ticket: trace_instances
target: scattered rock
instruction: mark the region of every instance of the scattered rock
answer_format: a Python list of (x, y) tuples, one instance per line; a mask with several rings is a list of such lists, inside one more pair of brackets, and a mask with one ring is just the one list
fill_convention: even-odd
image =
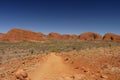
[(22, 80), (30, 80), (30, 78), (28, 76), (27, 72), (25, 70), (21, 69), (20, 69), (16, 71), (15, 75), (17, 79)]
[(75, 67), (74, 69), (79, 69), (79, 67)]
[(69, 59), (70, 58), (66, 58), (65, 61), (68, 61)]
[(104, 78), (107, 79), (109, 77), (105, 75), (101, 75), (100, 78)]

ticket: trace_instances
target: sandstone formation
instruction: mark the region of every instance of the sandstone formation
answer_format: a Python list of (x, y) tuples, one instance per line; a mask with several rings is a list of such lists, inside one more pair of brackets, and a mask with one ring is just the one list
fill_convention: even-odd
[(58, 33), (52, 32), (50, 33), (46, 36), (48, 40), (49, 39), (60, 40), (68, 40), (77, 39), (79, 37), (77, 35), (73, 34), (74, 35), (66, 34), (62, 34), (62, 35)]
[(102, 36), (99, 34), (91, 32), (87, 32), (80, 34), (78, 38), (81, 40), (102, 40)]
[(69, 35), (71, 34), (63, 34), (62, 37), (62, 39), (67, 40), (71, 40), (78, 39), (78, 36), (74, 34)]
[(61, 34), (53, 32), (52, 32), (48, 34), (47, 37), (49, 39), (61, 39)]
[(39, 32), (34, 32), (27, 30), (15, 28), (13, 29), (12, 29), (5, 34), (1, 33), (0, 34), (0, 42), (4, 41), (11, 42), (42, 42), (52, 40), (111, 40), (120, 41), (120, 35), (115, 34), (111, 33), (106, 33), (103, 37), (99, 34), (92, 32), (86, 32), (79, 35), (73, 34), (62, 34), (62, 35), (58, 33), (54, 32), (49, 33), (48, 35), (44, 35), (43, 33)]
[(103, 36), (103, 40), (109, 40), (120, 41), (120, 35), (115, 34), (111, 33), (107, 33)]
[(74, 34), (72, 34), (71, 37), (73, 39), (78, 39), (78, 35)]
[(5, 34), (1, 33), (0, 34), (0, 41)]
[(71, 35), (67, 34), (63, 34), (62, 37), (62, 39), (66, 39), (67, 40), (71, 39)]
[(29, 41), (36, 42), (44, 40), (43, 39), (43, 34), (42, 33), (38, 33), (27, 30), (20, 29), (16, 28), (13, 29), (7, 32), (7, 34), (3, 36), (2, 41), (16, 42), (25, 41)]

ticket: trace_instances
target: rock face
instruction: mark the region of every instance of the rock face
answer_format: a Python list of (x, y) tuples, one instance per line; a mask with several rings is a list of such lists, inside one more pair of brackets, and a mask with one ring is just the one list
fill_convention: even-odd
[(62, 34), (62, 35), (58, 33), (52, 32), (48, 34), (47, 37), (48, 39), (61, 40), (67, 40), (78, 39), (78, 36), (74, 34), (73, 35), (67, 34)]
[(63, 34), (62, 37), (62, 39), (68, 40), (71, 39), (71, 35), (67, 34)]
[(24, 41), (28, 41), (37, 42), (43, 40), (43, 34), (42, 33), (38, 33), (26, 30), (15, 28), (7, 32), (7, 34), (2, 37), (2, 41), (16, 42)]
[(80, 34), (78, 38), (81, 40), (102, 40), (102, 36), (99, 34), (91, 32), (87, 32)]
[(2, 37), (6, 34), (0, 33), (0, 34), (0, 42), (2, 41)]
[(67, 40), (79, 39), (78, 38), (78, 36), (74, 34), (71, 35), (67, 34), (63, 34), (62, 37), (62, 39)]
[(71, 37), (73, 39), (78, 39), (78, 35), (74, 34), (72, 34)]
[(4, 41), (11, 42), (25, 42), (23, 41), (30, 42), (38, 42), (42, 41), (45, 42), (43, 41), (56, 40), (109, 40), (120, 41), (120, 35), (115, 34), (111, 33), (106, 33), (103, 37), (99, 34), (92, 32), (86, 32), (79, 35), (73, 34), (62, 34), (62, 35), (58, 33), (54, 32), (49, 33), (48, 35), (44, 35), (43, 33), (39, 32), (34, 32), (27, 30), (15, 28), (13, 29), (12, 29), (5, 34), (1, 33), (0, 34), (0, 42)]
[(107, 33), (103, 36), (103, 40), (111, 40), (120, 41), (120, 35), (115, 34), (111, 33)]
[(52, 32), (48, 34), (47, 37), (49, 39), (61, 39), (61, 34), (53, 32)]
[(0, 33), (0, 39), (6, 34)]

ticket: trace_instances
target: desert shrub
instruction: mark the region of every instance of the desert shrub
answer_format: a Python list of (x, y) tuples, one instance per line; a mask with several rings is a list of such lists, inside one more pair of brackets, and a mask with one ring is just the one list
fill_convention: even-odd
[[(106, 41), (88, 41), (72, 40), (50, 40), (52, 41), (48, 41), (44, 43), (37, 42), (39, 43), (31, 42), (19, 42), (15, 43), (9, 42), (1, 42), (0, 45), (0, 53), (7, 55), (11, 53), (17, 54), (20, 55), (24, 55), (28, 56), (29, 55), (45, 53), (54, 52), (66, 52), (74, 50), (78, 51), (81, 50), (86, 49), (97, 48), (102, 47), (104, 48), (109, 47), (113, 47), (120, 46), (120, 42)], [(14, 55), (15, 58), (18, 55)]]
[(33, 54), (34, 52), (34, 50), (32, 48), (29, 52), (31, 53), (29, 54)]

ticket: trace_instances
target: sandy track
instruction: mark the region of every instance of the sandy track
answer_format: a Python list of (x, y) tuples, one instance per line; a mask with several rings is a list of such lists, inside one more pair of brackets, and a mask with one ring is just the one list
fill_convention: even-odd
[(72, 69), (62, 61), (64, 60), (59, 56), (58, 56), (53, 53), (51, 55), (50, 53), (47, 57), (46, 61), (41, 64), (39, 64), (39, 65), (34, 71), (30, 73), (30, 76), (31, 80), (56, 80), (57, 78), (57, 80), (62, 78), (62, 77), (70, 75), (72, 73), (73, 73)]

